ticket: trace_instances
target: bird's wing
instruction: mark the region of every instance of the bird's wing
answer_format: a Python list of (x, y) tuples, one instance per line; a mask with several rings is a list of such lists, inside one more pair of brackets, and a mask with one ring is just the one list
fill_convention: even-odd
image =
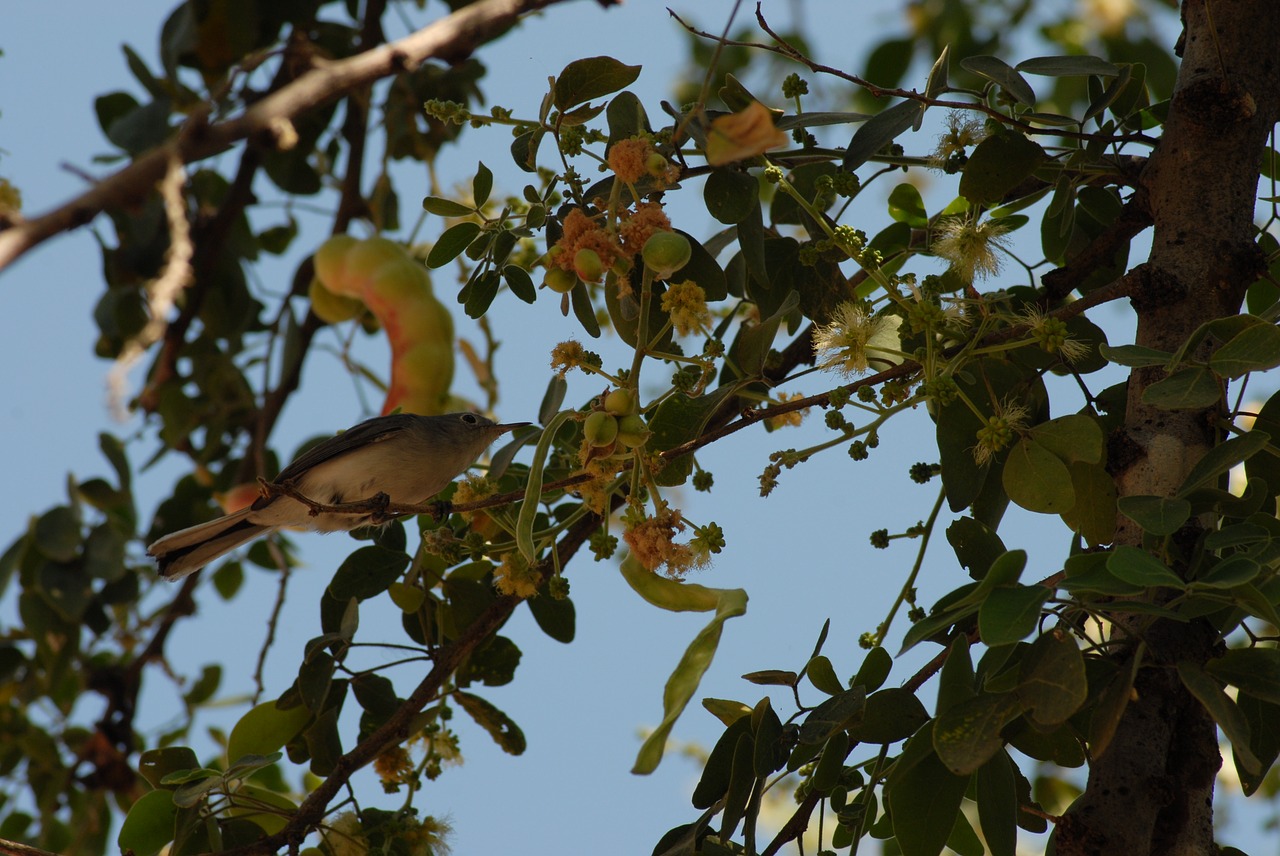
[(282, 470), (274, 481), (278, 483), (292, 481), (314, 467), (357, 449), (386, 440), (400, 433), (418, 417), (411, 414), (401, 413), (369, 419), (308, 449)]

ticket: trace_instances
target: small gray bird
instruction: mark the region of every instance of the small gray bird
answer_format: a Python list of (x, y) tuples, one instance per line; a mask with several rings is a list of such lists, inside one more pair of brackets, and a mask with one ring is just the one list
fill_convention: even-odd
[[(440, 492), (473, 463), (500, 435), (531, 423), (498, 424), (473, 412), (428, 416), (403, 413), (369, 419), (307, 450), (280, 472), (272, 484), (285, 485), (318, 504), (329, 505), (370, 500), (383, 493), (394, 504), (423, 504)], [(307, 506), (289, 496), (260, 496), (252, 505), (232, 514), (164, 536), (149, 546), (146, 552), (157, 559), (160, 574), (169, 581), (183, 578), (235, 548), (279, 527), (307, 528), (325, 532), (353, 529), (373, 521), (374, 514), (312, 513)]]

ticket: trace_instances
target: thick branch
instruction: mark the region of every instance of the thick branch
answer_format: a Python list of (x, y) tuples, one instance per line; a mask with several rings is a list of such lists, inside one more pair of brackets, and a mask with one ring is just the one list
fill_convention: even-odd
[(173, 142), (144, 154), (128, 166), (111, 175), (80, 196), (47, 213), (17, 223), (0, 232), (0, 272), (33, 247), (54, 236), (87, 223), (104, 210), (136, 203), (144, 199), (164, 174), (173, 147), (186, 164), (224, 152), (240, 141), (257, 138), (272, 144), (288, 131), (291, 120), (322, 104), (375, 81), (411, 69), (432, 58), (453, 62), (466, 56), (478, 46), (506, 31), (525, 13), (551, 6), (564, 0), (480, 0), (408, 36), (341, 61), (324, 64), (304, 74), (288, 86), (262, 99), (237, 117), (210, 126), (203, 115), (190, 118)]
[[(1183, 3), (1184, 54), (1164, 133), (1141, 179), (1154, 226), (1150, 258), (1135, 274), (1144, 285), (1133, 297), (1138, 314), (1137, 345), (1174, 352), (1204, 322), (1238, 313), (1245, 290), (1260, 272), (1253, 219), (1262, 150), (1280, 113), (1280, 69), (1273, 46), (1280, 41), (1280, 6), (1266, 2), (1187, 0)], [(1116, 634), (1139, 635), (1146, 642), (1150, 660), (1138, 672), (1134, 694), (1104, 755), (1093, 760), (1086, 791), (1059, 824), (1055, 846), (1060, 856), (1106, 853), (1202, 855), (1214, 853), (1212, 814), (1214, 774), (1220, 764), (1214, 723), (1178, 679), (1173, 667), (1180, 659), (1202, 664), (1212, 655), (1218, 634), (1206, 623), (1138, 622), (1132, 614), (1114, 614)], [(1164, 376), (1163, 372), (1138, 369), (1130, 376), (1123, 441), (1130, 454), (1117, 464), (1116, 482), (1119, 495), (1173, 496), (1188, 473), (1220, 439), (1216, 432), (1221, 406), (1197, 410), (1165, 410), (1143, 401), (1146, 389)], [(1143, 533), (1128, 517), (1119, 516), (1116, 543), (1142, 545)], [(1210, 342), (1191, 357), (1206, 358)]]

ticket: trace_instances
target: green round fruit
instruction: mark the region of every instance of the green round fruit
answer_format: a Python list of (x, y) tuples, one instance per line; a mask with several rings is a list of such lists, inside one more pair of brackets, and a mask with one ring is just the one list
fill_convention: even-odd
[(605, 270), (602, 260), (596, 251), (588, 248), (584, 248), (577, 251), (574, 257), (574, 269), (580, 279), (589, 282), (598, 282), (603, 277)]
[(675, 232), (657, 232), (647, 240), (642, 250), (642, 256), (646, 265), (661, 279), (669, 277), (688, 263), (692, 254), (691, 244), (687, 238)]
[(638, 448), (644, 446), (651, 434), (644, 419), (636, 413), (620, 417), (618, 421), (618, 441), (628, 448)]
[(554, 266), (548, 270), (544, 279), (544, 283), (551, 291), (562, 294), (570, 292), (577, 283), (577, 276), (571, 272)]
[(603, 404), (605, 411), (616, 416), (625, 416), (635, 411), (635, 396), (632, 390), (623, 388), (611, 390), (604, 398)]
[(603, 411), (595, 411), (588, 416), (584, 424), (584, 436), (589, 445), (596, 447), (608, 446), (614, 443), (618, 436), (619, 430), (619, 424), (616, 417)]

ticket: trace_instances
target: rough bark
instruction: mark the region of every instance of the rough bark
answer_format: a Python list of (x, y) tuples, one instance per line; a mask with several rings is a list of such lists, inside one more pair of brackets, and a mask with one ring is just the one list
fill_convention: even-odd
[[(1134, 272), (1141, 286), (1132, 300), (1138, 316), (1137, 344), (1175, 352), (1205, 320), (1238, 314), (1245, 290), (1261, 271), (1253, 221), (1261, 152), (1280, 112), (1280, 5), (1272, 0), (1188, 0), (1183, 5), (1182, 63), (1164, 134), (1143, 175), (1139, 197), (1155, 223), (1149, 260)], [(1134, 694), (1108, 751), (1092, 763), (1086, 791), (1058, 827), (1055, 851), (1062, 856), (1109, 853), (1201, 855), (1214, 853), (1212, 818), (1213, 782), (1220, 763), (1215, 724), (1182, 686), (1173, 667), (1178, 660), (1206, 661), (1219, 641), (1211, 627), (1162, 623), (1141, 629), (1146, 651)], [(1142, 403), (1144, 390), (1165, 375), (1160, 369), (1135, 371), (1130, 378), (1125, 430), (1111, 441), (1114, 474), (1120, 495), (1173, 496), (1193, 465), (1221, 438), (1219, 409), (1168, 412)], [(1141, 545), (1141, 531), (1122, 518), (1118, 542)], [(1117, 634), (1139, 629), (1116, 616)]]

